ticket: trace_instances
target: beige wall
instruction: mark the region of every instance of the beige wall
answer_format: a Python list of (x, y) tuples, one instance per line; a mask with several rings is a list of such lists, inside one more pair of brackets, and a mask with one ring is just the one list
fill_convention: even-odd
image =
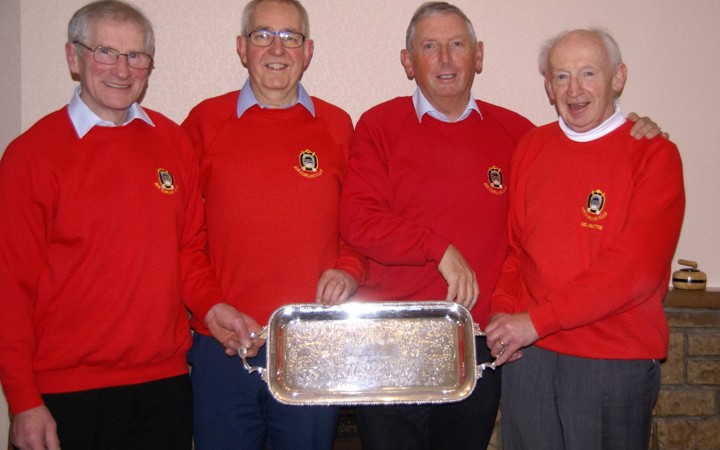
[[(720, 219), (720, 203), (715, 199), (720, 191), (720, 125), (716, 108), (720, 103), (717, 76), (720, 71), (720, 34), (716, 23), (720, 15), (720, 2), (701, 0), (674, 1), (670, 0), (521, 0), (509, 1), (455, 0), (475, 24), (478, 37), (485, 42), (485, 71), (476, 78), (475, 96), (514, 109), (539, 124), (554, 120), (554, 114), (546, 99), (536, 67), (536, 56), (540, 41), (565, 28), (604, 26), (618, 39), (629, 67), (629, 80), (622, 99), (624, 112), (635, 111), (651, 116), (667, 130), (678, 145), (684, 161), (688, 206), (677, 257), (696, 260), (709, 276), (710, 286), (720, 286), (720, 237), (716, 224)], [(407, 80), (399, 63), (399, 50), (404, 44), (405, 27), (420, 0), (303, 0), (311, 16), (312, 36), (316, 42), (314, 60), (303, 82), (311, 93), (346, 108), (356, 121), (365, 109), (390, 97), (412, 94), (415, 85)], [(238, 88), (245, 77), (234, 47), (243, 1), (134, 0), (155, 23), (157, 42), (156, 66), (144, 105), (161, 111), (180, 122), (192, 106), (204, 98)], [(59, 0), (39, 2), (0, 0), (0, 82), (0, 149), (44, 115), (68, 102), (74, 85), (68, 73), (63, 54), (67, 20), (85, 0)], [(0, 422), (0, 441), (7, 426)]]

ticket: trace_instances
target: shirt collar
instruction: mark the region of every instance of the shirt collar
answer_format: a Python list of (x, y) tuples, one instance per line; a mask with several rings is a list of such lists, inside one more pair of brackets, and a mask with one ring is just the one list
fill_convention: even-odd
[[(257, 99), (253, 91), (249, 77), (245, 82), (240, 91), (237, 107), (237, 118), (241, 117), (250, 107), (257, 105), (264, 109), (265, 107)], [(289, 108), (296, 105), (298, 103), (305, 107), (310, 112), (313, 117), (315, 117), (315, 110), (313, 102), (310, 96), (299, 81), (298, 83), (298, 93), (296, 102), (286, 106), (285, 108)]]
[[(68, 112), (72, 123), (79, 138), (83, 138), (94, 126), (100, 126), (113, 127), (118, 126), (112, 122), (102, 119), (87, 106), (80, 97), (81, 87), (77, 86), (68, 107)], [(154, 127), (155, 125), (145, 111), (137, 102), (134, 102), (128, 109), (128, 114), (125, 122), (121, 126), (126, 125), (132, 121), (138, 119), (143, 121)]]
[[(419, 122), (422, 122), (422, 118), (426, 113), (441, 121), (447, 122), (451, 122), (447, 116), (436, 110), (423, 94), (419, 88), (416, 89), (413, 95), (413, 103)], [(470, 115), (472, 111), (477, 111), (482, 120), (482, 115), (476, 102), (471, 95), (465, 111), (455, 122), (462, 121)]]
[(558, 118), (560, 127), (567, 137), (572, 140), (578, 142), (589, 142), (600, 138), (610, 133), (624, 124), (626, 121), (625, 117), (622, 115), (619, 101), (615, 99), (615, 112), (605, 121), (594, 129), (582, 133), (572, 130), (564, 121), (561, 116)]

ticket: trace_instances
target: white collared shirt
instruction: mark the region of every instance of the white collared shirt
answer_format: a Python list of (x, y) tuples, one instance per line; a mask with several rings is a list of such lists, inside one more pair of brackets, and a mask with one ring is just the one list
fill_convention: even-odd
[[(422, 118), (426, 113), (441, 121), (448, 122), (452, 122), (446, 115), (436, 110), (423, 94), (419, 88), (416, 89), (413, 95), (413, 103), (419, 122), (422, 122)], [(479, 109), (475, 100), (470, 96), (468, 104), (465, 111), (455, 122), (461, 121), (468, 117), (473, 111), (477, 111), (482, 119), (482, 114)]]
[(78, 86), (75, 91), (71, 100), (68, 106), (68, 112), (72, 123), (79, 138), (83, 138), (94, 126), (106, 126), (110, 127), (123, 126), (136, 119), (142, 120), (154, 127), (154, 123), (138, 103), (134, 102), (128, 109), (128, 114), (124, 123), (119, 125), (101, 118), (96, 114), (84, 103), (80, 97), (81, 88)]

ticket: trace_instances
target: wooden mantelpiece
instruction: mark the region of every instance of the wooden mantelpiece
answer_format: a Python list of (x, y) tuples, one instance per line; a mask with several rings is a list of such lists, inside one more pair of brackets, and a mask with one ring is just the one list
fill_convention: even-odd
[(683, 308), (708, 308), (712, 309), (716, 308), (720, 309), (720, 288), (708, 288), (704, 290), (682, 290), (671, 288), (666, 295), (663, 305), (664, 307)]

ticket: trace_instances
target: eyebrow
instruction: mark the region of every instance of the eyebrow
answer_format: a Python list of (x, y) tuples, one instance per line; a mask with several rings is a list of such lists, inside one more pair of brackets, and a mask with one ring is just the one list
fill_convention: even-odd
[(267, 26), (260, 26), (254, 28), (253, 31), (265, 31), (282, 32), (284, 31), (288, 32), (292, 32), (302, 34), (304, 33), (292, 28), (283, 28), (277, 31), (274, 30), (273, 27)]

